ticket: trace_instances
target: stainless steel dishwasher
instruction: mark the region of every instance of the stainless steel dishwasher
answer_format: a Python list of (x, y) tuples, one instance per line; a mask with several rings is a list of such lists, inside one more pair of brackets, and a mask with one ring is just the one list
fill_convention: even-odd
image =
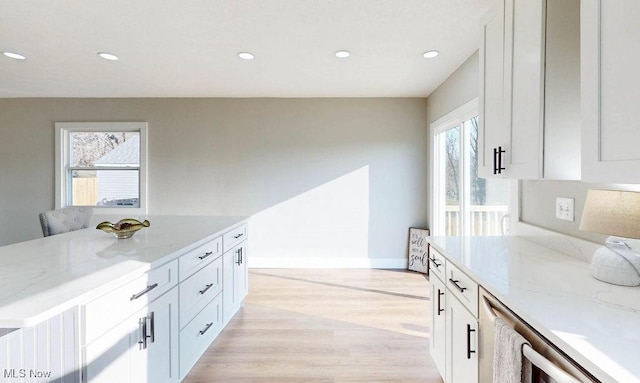
[(499, 316), (509, 324), (530, 343), (531, 347), (525, 345), (522, 350), (524, 358), (532, 362), (532, 383), (589, 383), (600, 382), (559, 350), (541, 335), (499, 301), (492, 295), (480, 287), (479, 294), (479, 351), (479, 383), (492, 382), (493, 374), (494, 335), (495, 335), (494, 319)]

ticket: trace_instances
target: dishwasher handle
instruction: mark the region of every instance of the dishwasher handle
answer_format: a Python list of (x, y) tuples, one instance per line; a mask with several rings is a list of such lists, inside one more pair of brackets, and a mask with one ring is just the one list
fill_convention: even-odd
[[(524, 344), (522, 348), (522, 355), (526, 358), (534, 365), (543, 371), (557, 382), (560, 383), (581, 383), (581, 382), (568, 373), (563, 370), (545, 357), (539, 353), (528, 344)], [(493, 323), (498, 316), (497, 316), (491, 303), (486, 296), (481, 296), (481, 303), (491, 322)]]

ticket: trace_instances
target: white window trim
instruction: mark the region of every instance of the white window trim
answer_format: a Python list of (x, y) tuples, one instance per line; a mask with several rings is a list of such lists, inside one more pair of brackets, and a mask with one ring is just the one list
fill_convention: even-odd
[[(478, 115), (478, 98), (475, 98), (447, 114), (434, 122), (430, 126), (430, 144), (432, 155), (432, 165), (430, 168), (430, 179), (432, 180), (431, 195), (431, 214), (430, 218), (433, 235), (443, 235), (444, 231), (444, 214), (441, 210), (444, 205), (444, 201), (439, 200), (445, 197), (442, 193), (437, 193), (440, 187), (441, 177), (436, 173), (442, 168), (440, 162), (440, 156), (441, 148), (436, 143), (436, 139), (437, 135), (457, 126), (462, 126), (464, 122)], [(468, 151), (463, 148), (461, 155), (461, 160), (465, 163), (469, 161)], [(463, 166), (460, 170), (460, 177), (467, 178), (470, 176), (466, 170), (468, 168)], [(468, 213), (469, 206), (461, 206), (462, 213)], [(466, 198), (460, 198), (463, 203), (468, 203)], [(468, 232), (465, 228), (461, 228), (463, 233)], [(468, 224), (468, 220), (462, 220)]]
[(140, 145), (139, 200), (140, 206), (136, 208), (120, 207), (116, 208), (112, 207), (105, 207), (93, 206), (94, 213), (99, 214), (116, 214), (125, 215), (148, 214), (148, 195), (147, 191), (148, 187), (147, 181), (148, 163), (147, 122), (57, 122), (55, 125), (55, 186), (55, 209), (67, 206), (66, 198), (68, 185), (66, 181), (66, 167), (69, 161), (69, 132), (88, 131), (110, 131), (114, 132), (123, 131), (140, 131)]

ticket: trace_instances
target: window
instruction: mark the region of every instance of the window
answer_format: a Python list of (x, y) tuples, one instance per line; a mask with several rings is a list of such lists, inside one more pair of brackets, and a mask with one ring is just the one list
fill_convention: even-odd
[(502, 179), (486, 179), (478, 177), (478, 160), (479, 159), (477, 101), (474, 100), (432, 124), (433, 156), (433, 179), (432, 230), (435, 235), (501, 235), (506, 232), (505, 219), (508, 215), (509, 181)]
[(146, 146), (147, 139), (146, 132), (147, 124), (143, 122), (120, 122), (116, 123), (56, 123), (56, 208), (71, 206), (92, 206), (102, 209), (128, 209), (132, 212), (146, 213)]

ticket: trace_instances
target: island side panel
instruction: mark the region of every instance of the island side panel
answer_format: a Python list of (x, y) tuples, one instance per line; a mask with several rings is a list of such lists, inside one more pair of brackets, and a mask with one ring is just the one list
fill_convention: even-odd
[(0, 383), (8, 383), (17, 381), (30, 382), (47, 382), (80, 383), (80, 373), (78, 353), (77, 308), (72, 308), (32, 327), (14, 329), (0, 328)]

